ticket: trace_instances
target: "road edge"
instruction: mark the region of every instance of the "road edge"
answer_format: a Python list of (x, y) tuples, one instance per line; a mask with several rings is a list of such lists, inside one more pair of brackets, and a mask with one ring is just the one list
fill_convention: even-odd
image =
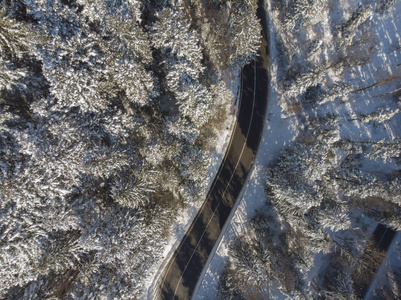
[[(208, 191), (206, 197), (202, 203), (193, 215), (189, 218), (186, 224), (186, 228), (184, 231), (184, 235), (190, 229), (192, 225), (194, 220), (204, 205), (209, 194), (216, 179), (220, 173), (228, 154), (229, 147), (233, 138), (234, 132), (236, 126), (238, 121), (238, 117), (239, 109), (242, 99), (242, 71), (241, 69), (238, 88), (236, 95), (233, 100), (235, 101), (234, 114), (233, 122), (232, 122), (230, 130), (230, 137), (226, 141), (224, 147), (224, 154), (221, 158), (221, 162), (208, 187)], [(163, 277), (165, 270), (174, 254), (178, 248), (183, 238), (176, 240), (171, 248), (165, 257), (152, 281), (150, 286), (143, 293), (140, 298), (142, 300), (153, 300), (159, 298), (157, 297), (159, 286), (159, 284)]]
[[(259, 146), (251, 167), (248, 174), (235, 203), (231, 210), (229, 215), (220, 233), (218, 238), (215, 243), (202, 271), (196, 285), (193, 293), (191, 297), (192, 300), (195, 300), (209, 266), (213, 259), (216, 253), (217, 249), (220, 245), (220, 243), (224, 236), (229, 225), (231, 225), (231, 221), (236, 212), (239, 205), (243, 201), (243, 196), (249, 185), (249, 180), (252, 176), (255, 168), (255, 164), (254, 163), (257, 159), (259, 155)], [(272, 46), (270, 42), (273, 37), (272, 34), (272, 30), (270, 24), (270, 17), (268, 13), (267, 0), (260, 0), (263, 1), (263, 9), (265, 10), (267, 31), (266, 36), (268, 42), (269, 52), (270, 56)], [(265, 115), (265, 122), (267, 121), (269, 101), (271, 91), (269, 87), (267, 95), (268, 99)], [(270, 70), (270, 59), (269, 57), (268, 71), (267, 75), (268, 79), (267, 80), (268, 86), (270, 86), (271, 81)], [(262, 132), (262, 137), (265, 130), (267, 126), (264, 126)]]

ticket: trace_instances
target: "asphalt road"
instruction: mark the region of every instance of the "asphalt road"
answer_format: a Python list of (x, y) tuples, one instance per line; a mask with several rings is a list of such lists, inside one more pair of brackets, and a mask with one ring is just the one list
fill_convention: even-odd
[(256, 154), (264, 126), (267, 103), (268, 79), (268, 46), (266, 36), (266, 23), (262, 0), (260, 0), (258, 13), (263, 29), (263, 41), (255, 60), (244, 67), (242, 73), (242, 89), (238, 115), (228, 149), (222, 164), (205, 201), (166, 268), (161, 280), (160, 299), (190, 299), (210, 253), (225, 223), (246, 179)]

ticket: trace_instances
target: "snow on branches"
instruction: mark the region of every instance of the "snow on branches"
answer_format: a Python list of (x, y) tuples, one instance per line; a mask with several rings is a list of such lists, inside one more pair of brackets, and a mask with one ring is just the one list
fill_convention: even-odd
[[(12, 1), (0, 3), (0, 91), (0, 262), (3, 267), (0, 271), (0, 297), (15, 298), (23, 293), (25, 298), (138, 298), (145, 288), (145, 280), (160, 261), (174, 217), (187, 204), (198, 203), (204, 199), (209, 178), (210, 146), (214, 140), (218, 119), (226, 120), (229, 111), (217, 108), (229, 106), (233, 96), (216, 70), (206, 62), (204, 45), (189, 9), (182, 1), (155, 3), (145, 0), (112, 1), (104, 0), (87, 1), (39, 0)], [(246, 43), (242, 35), (241, 47)]]

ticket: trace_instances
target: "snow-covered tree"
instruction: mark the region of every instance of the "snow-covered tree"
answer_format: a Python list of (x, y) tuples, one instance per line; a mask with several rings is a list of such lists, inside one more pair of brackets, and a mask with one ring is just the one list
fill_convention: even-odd
[(40, 298), (138, 298), (145, 288), (145, 280), (162, 259), (163, 248), (166, 244), (166, 233), (183, 205), (203, 201), (209, 181), (210, 141), (199, 136), (206, 128), (213, 133), (226, 117), (231, 100), (233, 95), (226, 87), (220, 73), (205, 62), (205, 53), (195, 21), (182, 1), (112, 1), (11, 0), (1, 2), (0, 31), (0, 182), (0, 261), (3, 267), (0, 271), (0, 297), (33, 299)]
[(151, 197), (155, 190), (155, 179), (152, 175), (152, 172), (146, 171), (141, 174), (136, 175), (132, 172), (126, 173), (122, 172), (116, 175), (113, 183), (111, 192), (111, 196), (113, 200), (120, 204), (121, 206), (135, 208), (142, 207), (151, 202)]
[(375, 159), (380, 157), (383, 161), (388, 161), (394, 158), (398, 158), (401, 157), (401, 140), (399, 139), (398, 139), (393, 141), (389, 142), (382, 140), (377, 143), (373, 143), (372, 146), (372, 150), (369, 154), (371, 158)]
[(343, 300), (350, 299), (357, 299), (355, 295), (354, 283), (352, 279), (352, 275), (349, 269), (343, 268), (344, 269), (337, 270), (333, 272), (327, 273), (323, 275), (325, 280), (324, 286), (323, 290), (321, 287), (315, 292), (320, 296), (330, 300), (339, 299)]
[(351, 17), (346, 21), (341, 24), (342, 25), (337, 28), (337, 32), (340, 44), (340, 48), (345, 45), (346, 46), (350, 44), (358, 31), (358, 27), (362, 24), (368, 20), (372, 18), (372, 14), (373, 14), (371, 5), (367, 5), (364, 7), (360, 4), (357, 9), (353, 12)]
[(298, 215), (302, 215), (306, 213), (313, 207), (319, 206), (326, 197), (335, 199), (335, 193), (329, 184), (331, 171), (336, 167), (337, 161), (330, 158), (331, 153), (329, 145), (317, 141), (313, 144), (301, 143), (294, 145), (294, 149), (289, 149), (283, 153), (276, 168), (268, 171), (266, 177), (269, 191), (274, 195), (275, 202), (280, 209), (289, 213)]
[(230, 33), (231, 37), (230, 44), (231, 49), (230, 52), (230, 59), (233, 64), (238, 64), (241, 66), (251, 60), (256, 54), (261, 41), (261, 35), (260, 37), (261, 28), (260, 21), (256, 17), (257, 1), (253, 0), (248, 0), (244, 1), (232, 1), (230, 4), (232, 11), (230, 22)]
[(327, 89), (321, 94), (319, 96), (316, 102), (319, 104), (323, 104), (327, 102), (331, 102), (337, 99), (342, 99), (346, 97), (352, 90), (353, 89), (352, 85), (344, 83), (335, 83), (333, 86)]
[(394, 0), (382, 0), (377, 2), (376, 3), (376, 12), (383, 14), (384, 13), (388, 11), (389, 11), (396, 1)]
[(328, 0), (316, 0), (312, 1), (300, 0), (296, 0), (291, 2), (286, 12), (284, 22), (284, 28), (288, 31), (293, 31), (302, 27), (306, 25), (312, 25), (316, 23), (312, 21), (317, 18), (321, 15), (323, 10), (326, 9), (327, 4)]
[(80, 30), (79, 21), (79, 17), (76, 13), (78, 8), (73, 6), (68, 6), (57, 0), (30, 0), (24, 1), (24, 5), (29, 15), (36, 24), (36, 29), (43, 34), (49, 37), (58, 36), (64, 39), (74, 37)]
[(198, 128), (207, 122), (212, 103), (209, 92), (200, 81), (200, 77), (204, 69), (202, 62), (203, 55), (201, 50), (200, 41), (197, 32), (191, 28), (189, 23), (182, 10), (175, 11), (170, 8), (166, 8), (157, 14), (158, 20), (152, 27), (152, 43), (155, 48), (160, 49), (166, 58), (164, 66), (166, 74), (166, 84), (169, 92), (173, 93), (180, 113), (183, 118), (188, 118), (193, 122), (194, 126)]
[(153, 24), (151, 37), (152, 45), (156, 48), (161, 50), (166, 56), (167, 63), (171, 62), (173, 65), (176, 58), (177, 63), (181, 61), (187, 65), (188, 70), (195, 80), (204, 69), (201, 63), (203, 56), (199, 38), (197, 32), (191, 28), (191, 25), (182, 8), (173, 9), (171, 8), (165, 8), (156, 14), (158, 20)]
[[(229, 261), (221, 279), (219, 288), (224, 299), (230, 299), (235, 295), (246, 297), (264, 298), (269, 297), (270, 289), (277, 283), (279, 283), (279, 289), (289, 296), (293, 296), (300, 285), (300, 279), (294, 264), (296, 254), (289, 252), (285, 245), (282, 244), (283, 238), (279, 239), (276, 232), (271, 228), (266, 218), (263, 214), (258, 214), (248, 225), (243, 233), (232, 240), (229, 245)], [(284, 238), (286, 233), (281, 233)]]
[[(304, 247), (314, 253), (322, 252), (327, 254), (333, 245), (331, 238), (328, 234), (350, 229), (352, 216), (351, 212), (352, 198), (368, 199), (372, 197), (388, 202), (390, 206), (399, 207), (394, 211), (399, 211), (400, 206), (398, 179), (385, 179), (375, 176), (371, 173), (360, 170), (358, 157), (362, 155), (363, 149), (360, 145), (342, 140), (332, 143), (327, 143), (327, 137), (316, 141), (299, 142), (282, 153), (274, 167), (267, 171), (266, 177), (268, 194), (274, 207), (295, 232), (299, 232), (296, 239), (305, 238)], [(388, 211), (388, 214), (377, 214), (374, 218), (378, 221), (398, 228), (399, 223), (395, 221), (393, 214)]]
[(18, 81), (26, 75), (26, 71), (25, 69), (17, 68), (12, 62), (5, 60), (2, 59), (4, 58), (0, 58), (0, 88), (1, 90), (5, 89), (9, 89), (10, 90), (15, 86), (19, 85), (20, 87), (24, 88), (24, 85)]
[(384, 123), (390, 120), (397, 114), (401, 112), (400, 108), (392, 109), (391, 108), (387, 109), (382, 108), (378, 108), (377, 111), (372, 112), (372, 113), (361, 116), (361, 121), (367, 123), (374, 121), (378, 123)]
[(38, 41), (34, 39), (39, 37), (32, 29), (23, 23), (17, 22), (6, 15), (5, 11), (0, 11), (0, 56), (4, 59), (22, 59), (22, 57), (30, 52), (35, 50), (35, 45)]

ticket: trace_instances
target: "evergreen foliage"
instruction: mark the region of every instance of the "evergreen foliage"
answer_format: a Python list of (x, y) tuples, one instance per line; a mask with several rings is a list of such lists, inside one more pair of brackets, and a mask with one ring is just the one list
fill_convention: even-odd
[[(9, 299), (78, 298), (136, 299), (144, 292), (146, 280), (162, 259), (163, 249), (167, 242), (166, 233), (184, 206), (204, 200), (208, 183), (208, 170), (215, 133), (229, 112), (225, 108), (233, 99), (232, 93), (225, 85), (222, 72), (233, 67), (230, 61), (215, 67), (207, 63), (201, 31), (193, 25), (201, 21), (195, 18), (195, 6), (188, 6), (182, 1), (121, 1), (9, 0), (0, 2), (0, 264), (0, 297)], [(230, 58), (237, 69), (254, 56), (259, 32), (248, 42), (243, 35)], [(255, 5), (247, 8), (247, 21), (235, 23), (235, 30), (239, 35), (241, 25), (254, 24), (248, 31), (256, 28)], [(233, 14), (239, 21), (242, 11), (237, 10)]]
[[(373, 298), (399, 298), (399, 284), (392, 277), (397, 266), (389, 267), (396, 255), (395, 263), (400, 256), (391, 250), (393, 258), (385, 257), (387, 252), (378, 246), (388, 237), (375, 235), (375, 227), (380, 226), (394, 232), (400, 230), (400, 139), (397, 127), (400, 115), (399, 102), (399, 71), (390, 56), (400, 49), (397, 35), (392, 27), (400, 26), (393, 9), (396, 1), (378, 1), (370, 4), (351, 1), (301, 0), (277, 1), (268, 2), (272, 39), (277, 47), (270, 51), (278, 55), (272, 61), (272, 101), (278, 101), (279, 113), (274, 106), (268, 122), (276, 122), (269, 126), (267, 149), (271, 143), (287, 145), (265, 169), (265, 196), (254, 214), (259, 198), (257, 188), (244, 196), (239, 222), (232, 221), (233, 230), (228, 231), (228, 261), (219, 281), (219, 298), (224, 299), (362, 299), (367, 290)], [(259, 179), (255, 171), (250, 187), (258, 185)], [(388, 66), (388, 72), (376, 72), (375, 68), (380, 69), (381, 64)], [(275, 126), (288, 126), (280, 129), (276, 140)], [(392, 38), (388, 45), (384, 33)], [(375, 44), (386, 44), (386, 48), (376, 47)], [(368, 290), (371, 283), (376, 290)], [(386, 18), (386, 26), (380, 22)], [(380, 267), (380, 276), (375, 277)]]

